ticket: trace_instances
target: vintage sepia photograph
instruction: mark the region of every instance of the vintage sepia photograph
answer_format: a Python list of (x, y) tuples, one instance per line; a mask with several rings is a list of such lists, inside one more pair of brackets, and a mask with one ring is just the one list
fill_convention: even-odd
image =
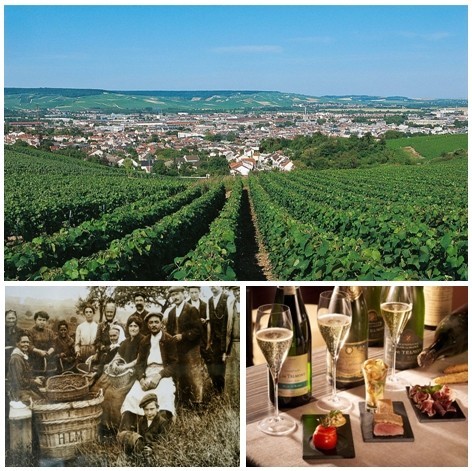
[(240, 466), (240, 288), (231, 286), (6, 286), (5, 305), (6, 396), (5, 401), (6, 431), (6, 465), (19, 467), (34, 466), (148, 466), (227, 467)]

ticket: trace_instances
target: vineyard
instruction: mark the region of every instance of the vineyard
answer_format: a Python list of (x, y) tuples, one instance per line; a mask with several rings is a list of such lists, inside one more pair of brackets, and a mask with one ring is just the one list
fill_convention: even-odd
[[(27, 148), (23, 149), (5, 147), (4, 277), (10, 280), (250, 280), (247, 257), (248, 249), (262, 250), (269, 255), (265, 271), (270, 279), (285, 280), (467, 280), (467, 159), (459, 158), (418, 166), (380, 166), (368, 169), (253, 173), (248, 179), (212, 179), (201, 181), (146, 176), (131, 178), (123, 171)], [(257, 237), (248, 238), (245, 225), (251, 225)]]
[(397, 166), (345, 171), (299, 172), (289, 174), (267, 173), (252, 177), (249, 181), (256, 214), (264, 244), (269, 252), (273, 274), (278, 279), (316, 280), (466, 280), (468, 244), (467, 219), (467, 159), (459, 159), (426, 166)]

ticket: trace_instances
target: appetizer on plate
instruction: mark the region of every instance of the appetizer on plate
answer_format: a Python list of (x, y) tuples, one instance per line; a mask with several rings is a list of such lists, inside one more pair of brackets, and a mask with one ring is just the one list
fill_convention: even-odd
[(373, 434), (376, 436), (396, 436), (404, 434), (403, 419), (401, 415), (394, 413), (393, 405), (391, 399), (379, 399), (377, 411), (373, 415)]
[(456, 412), (456, 408), (452, 404), (455, 399), (453, 391), (446, 385), (431, 385), (425, 386), (415, 385), (410, 388), (408, 394), (411, 400), (420, 411), (431, 417), (437, 414), (443, 416), (449, 412)]
[(332, 410), (321, 421), (321, 422), (316, 428), (313, 434), (313, 443), (316, 448), (322, 450), (328, 450), (336, 448), (337, 442), (337, 433), (336, 428), (342, 426), (346, 423), (346, 419), (341, 412), (337, 410)]

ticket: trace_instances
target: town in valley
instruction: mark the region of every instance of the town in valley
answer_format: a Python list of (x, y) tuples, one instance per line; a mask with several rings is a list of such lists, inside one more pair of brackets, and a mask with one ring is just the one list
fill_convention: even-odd
[(369, 134), (377, 140), (392, 132), (407, 135), (467, 134), (468, 111), (466, 106), (430, 108), (426, 110), (410, 109), (404, 107), (376, 108), (348, 104), (342, 105), (327, 104), (316, 109), (304, 106), (294, 111), (265, 111), (197, 113), (193, 112), (138, 112), (118, 113), (94, 111), (65, 111), (60, 109), (36, 110), (26, 110), (6, 116), (4, 142), (8, 145), (21, 141), (29, 145), (60, 153), (66, 149), (77, 149), (86, 158), (109, 165), (122, 166), (127, 159), (135, 169), (147, 173), (165, 173), (187, 175), (198, 175), (203, 159), (218, 161), (218, 168), (224, 173), (246, 175), (253, 170), (270, 170), (291, 171), (298, 166), (285, 151), (264, 152), (260, 145), (267, 138), (292, 139), (298, 136), (320, 133), (327, 136), (348, 138), (352, 136), (362, 137)]

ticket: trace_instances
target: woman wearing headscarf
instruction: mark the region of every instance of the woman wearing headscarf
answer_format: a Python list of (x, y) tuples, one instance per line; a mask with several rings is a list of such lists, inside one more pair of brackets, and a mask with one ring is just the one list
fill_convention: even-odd
[(112, 361), (116, 355), (121, 344), (125, 339), (125, 335), (123, 329), (120, 325), (115, 324), (110, 327), (109, 334), (110, 344), (108, 350), (102, 353), (100, 357), (100, 361), (96, 367), (96, 371), (92, 374), (92, 381), (96, 380), (91, 390), (93, 392), (98, 392), (101, 388), (104, 392), (109, 385), (108, 377), (104, 372), (105, 366), (112, 362)]

